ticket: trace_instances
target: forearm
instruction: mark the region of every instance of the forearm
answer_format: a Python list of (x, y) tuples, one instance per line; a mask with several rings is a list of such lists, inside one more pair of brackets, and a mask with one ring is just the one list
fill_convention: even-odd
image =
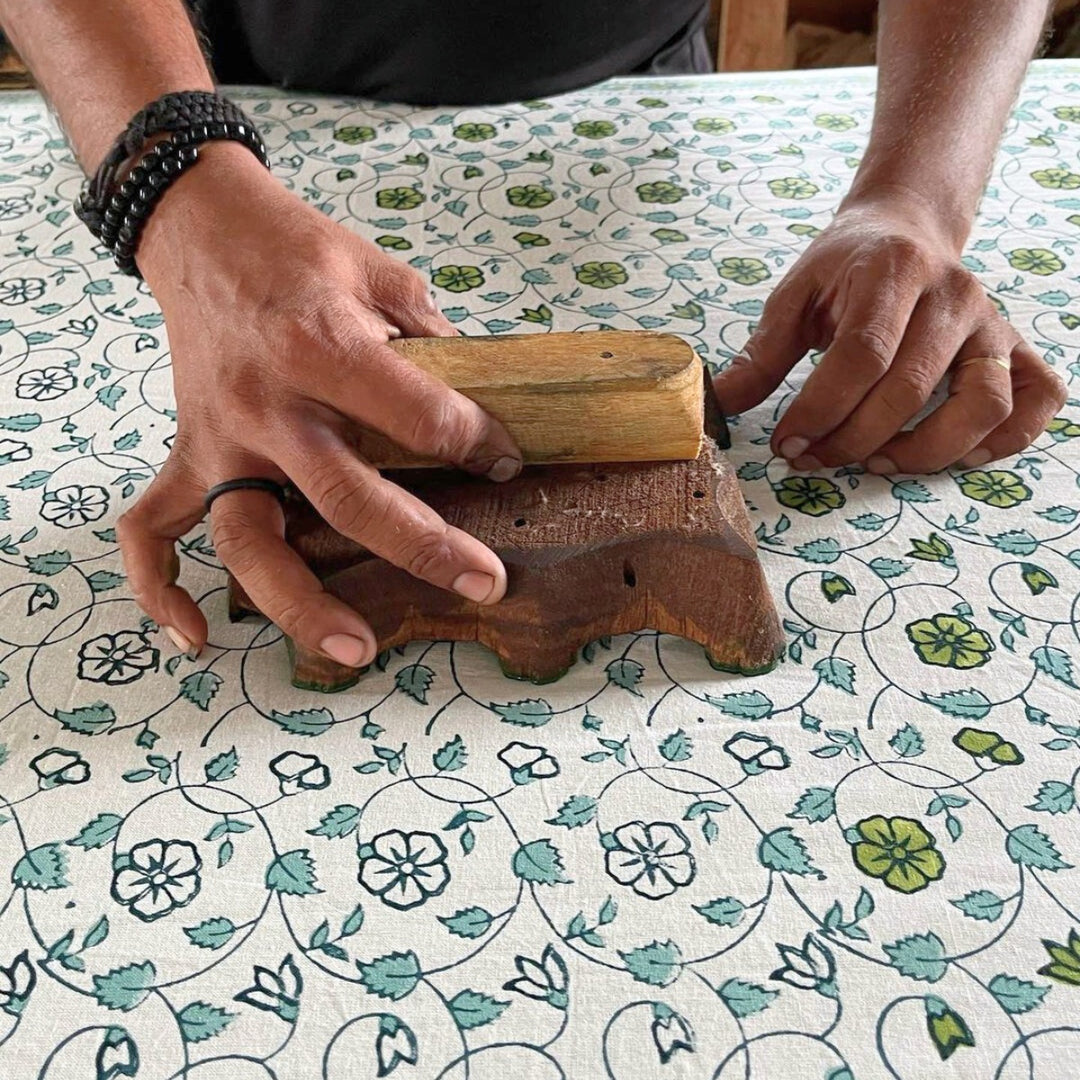
[(166, 91), (212, 89), (214, 84), (182, 0), (0, 0), (0, 23), (52, 103), (84, 168), (92, 173), (134, 113)]
[(871, 140), (847, 200), (875, 197), (878, 192), (895, 192), (926, 206), (952, 245), (959, 251), (967, 237), (1004, 126), (1027, 65), (1037, 49), (1049, 11), (1048, 0), (881, 0), (878, 48), (878, 88)]

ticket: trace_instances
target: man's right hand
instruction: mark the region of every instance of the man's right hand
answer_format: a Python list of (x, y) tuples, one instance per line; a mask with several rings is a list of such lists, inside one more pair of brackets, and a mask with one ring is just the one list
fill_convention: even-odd
[[(225, 480), (257, 476), (296, 486), (335, 529), (416, 576), (481, 603), (495, 603), (506, 590), (506, 571), (496, 555), (472, 536), (448, 525), (422, 502), (385, 480), (349, 448), (346, 434), (357, 424), (380, 431), (407, 449), (503, 481), (521, 468), (520, 452), (503, 426), (471, 401), (397, 355), (386, 343), (397, 336), (448, 336), (457, 333), (431, 300), (425, 283), (414, 271), (308, 206), (273, 179), (245, 148), (220, 142), (166, 194), (149, 221), (137, 254), (140, 268), (163, 310), (171, 351), (179, 423), (171, 452), (153, 483), (119, 521), (118, 535), (128, 577), (138, 604), (168, 632), (181, 650), (200, 650), (207, 638), (206, 620), (188, 593), (177, 585), (176, 540), (201, 521), (206, 490)], [(216, 553), (261, 611), (297, 642), (352, 667), (368, 664), (376, 655), (375, 635), (359, 613), (330, 595), (285, 541), (282, 509), (270, 493), (246, 490), (225, 494), (214, 501), (211, 520)]]

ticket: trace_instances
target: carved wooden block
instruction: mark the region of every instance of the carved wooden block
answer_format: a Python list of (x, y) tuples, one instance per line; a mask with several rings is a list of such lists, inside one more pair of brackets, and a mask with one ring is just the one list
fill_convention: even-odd
[[(694, 461), (542, 466), (528, 468), (516, 480), (500, 485), (445, 471), (402, 471), (388, 476), (428, 503), (450, 523), (480, 538), (504, 560), (508, 575), (508, 593), (498, 605), (483, 607), (416, 579), (332, 531), (305, 502), (291, 500), (287, 508), (288, 539), (332, 592), (363, 613), (383, 650), (415, 640), (478, 641), (496, 653), (505, 674), (539, 683), (555, 680), (572, 665), (580, 648), (599, 637), (649, 628), (701, 643), (715, 668), (751, 675), (771, 669), (783, 651), (784, 639), (757, 555), (755, 540), (732, 466), (710, 437)], [(293, 684), (332, 692), (352, 686), (362, 674), (299, 647), (294, 650)], [(236, 618), (252, 612), (251, 604), (233, 581), (229, 609)], [(723, 422), (713, 411), (707, 428), (720, 435)]]

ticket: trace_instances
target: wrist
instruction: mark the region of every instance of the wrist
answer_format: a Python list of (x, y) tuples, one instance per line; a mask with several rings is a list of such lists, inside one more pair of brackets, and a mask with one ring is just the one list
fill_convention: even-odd
[(974, 211), (965, 207), (952, 192), (932, 193), (901, 182), (878, 180), (871, 175), (857, 176), (837, 211), (837, 215), (850, 212), (866, 211), (898, 217), (918, 231), (927, 235), (957, 258), (962, 252), (973, 222)]
[(140, 271), (154, 292), (174, 277), (186, 254), (212, 245), (217, 226), (215, 222), (225, 196), (252, 186), (278, 188), (277, 182), (253, 153), (240, 143), (229, 140), (204, 142), (199, 148), (199, 160), (179, 177), (160, 197), (142, 231), (137, 250), (137, 260)]

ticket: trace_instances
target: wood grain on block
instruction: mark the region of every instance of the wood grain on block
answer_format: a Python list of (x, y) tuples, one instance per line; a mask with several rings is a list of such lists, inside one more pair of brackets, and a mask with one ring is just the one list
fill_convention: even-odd
[[(478, 641), (496, 653), (505, 673), (537, 682), (555, 680), (569, 668), (581, 647), (602, 636), (650, 628), (701, 643), (715, 667), (748, 674), (770, 670), (783, 650), (784, 638), (757, 556), (755, 540), (732, 467), (710, 438), (694, 461), (534, 467), (505, 485), (445, 472), (403, 472), (390, 477), (424, 500), (450, 523), (485, 541), (503, 560), (508, 571), (508, 592), (498, 605), (482, 607), (416, 579), (329, 529), (306, 503), (294, 501), (287, 506), (288, 540), (334, 594), (360, 611), (373, 627), (381, 650), (416, 640)], [(316, 653), (295, 649), (293, 679), (297, 686), (332, 691), (352, 686), (363, 672), (343, 667)], [(252, 607), (233, 582), (232, 609), (239, 617)]]
[[(637, 461), (692, 459), (699, 453), (702, 429), (701, 362), (689, 344), (675, 335), (640, 331), (592, 331), (588, 332), (464, 337), (401, 339), (390, 344), (397, 352), (469, 397), (503, 422), (521, 449), (526, 463)], [(378, 468), (410, 468), (437, 464), (408, 453), (376, 433), (365, 433), (355, 440), (358, 453)]]

